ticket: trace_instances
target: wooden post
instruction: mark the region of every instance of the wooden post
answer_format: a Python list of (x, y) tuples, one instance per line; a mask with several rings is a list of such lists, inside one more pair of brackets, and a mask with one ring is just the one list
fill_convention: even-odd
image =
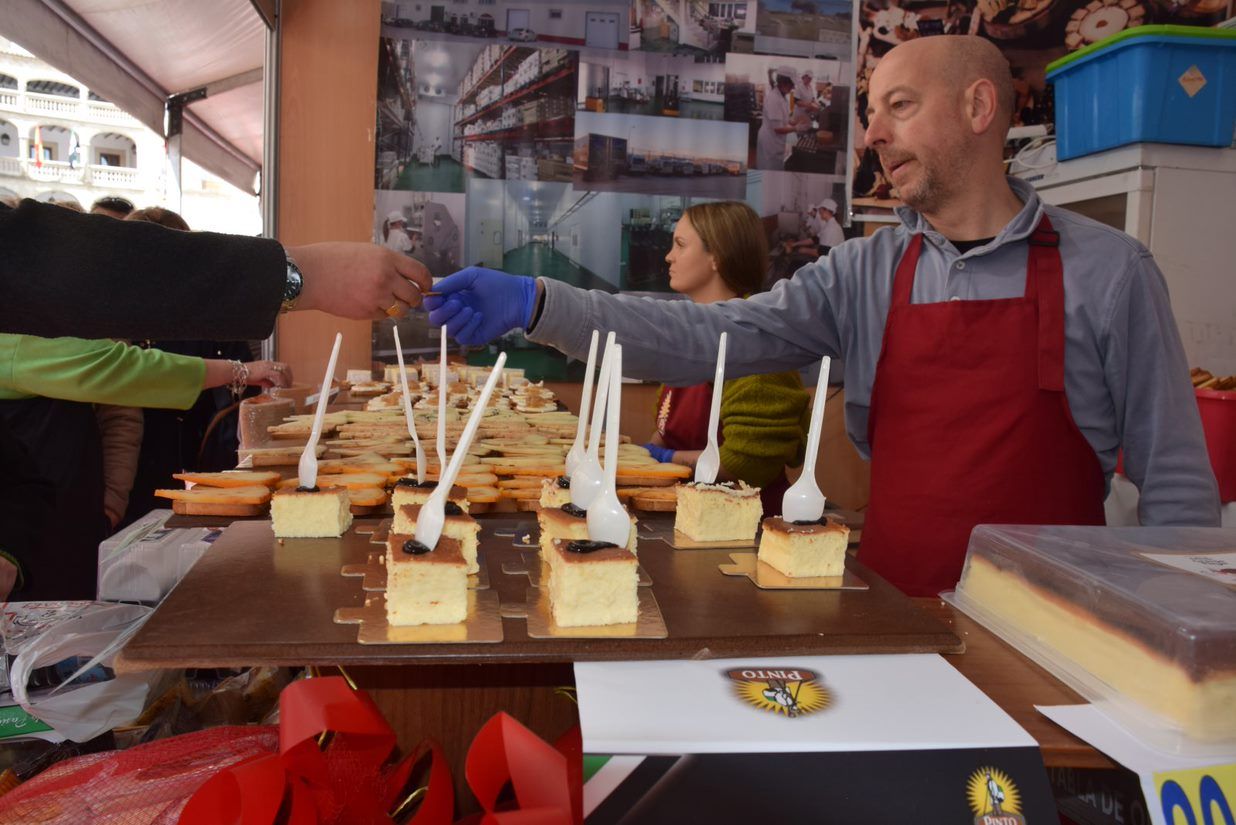
[[(374, 135), (380, 16), (380, 0), (283, 0), (280, 6), (281, 54), (279, 108), (278, 217), (279, 241), (289, 246), (331, 240), (371, 241), (374, 204)], [(336, 374), (342, 376), (348, 368), (368, 369), (371, 365), (371, 322), (340, 319), (320, 312), (296, 312), (279, 318), (276, 357), (291, 364), (298, 383), (320, 383), (336, 330), (345, 334)]]

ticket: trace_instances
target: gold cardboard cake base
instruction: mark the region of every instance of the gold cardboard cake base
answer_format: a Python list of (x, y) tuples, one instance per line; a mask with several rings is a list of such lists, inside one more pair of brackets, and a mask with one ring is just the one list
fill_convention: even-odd
[(548, 588), (528, 587), (524, 605), (502, 605), (501, 614), (502, 618), (525, 618), (527, 622), (527, 636), (537, 639), (627, 638), (659, 639), (668, 637), (668, 631), (652, 590), (648, 588), (638, 588), (638, 617), (635, 623), (599, 626), (560, 627), (553, 621)]
[(359, 624), (357, 640), (359, 644), (451, 644), (494, 643), (503, 641), (502, 619), (498, 594), (491, 590), (468, 590), (468, 616), (463, 623), (438, 625), (392, 626), (388, 624), (385, 609), (385, 594), (377, 593), (368, 595), (364, 607), (337, 608), (334, 617), (335, 624)]
[[(344, 565), (340, 574), (347, 577), (363, 577), (362, 589), (369, 592), (384, 592), (386, 587), (385, 551), (370, 552), (367, 563)], [(482, 554), (478, 550), (478, 573), (468, 575), (468, 589), (473, 590), (486, 590), (490, 588), (488, 569), (484, 562)]]
[(719, 571), (728, 576), (746, 576), (760, 589), (849, 590), (867, 590), (870, 586), (848, 569), (841, 576), (829, 577), (804, 577), (792, 578), (786, 576), (764, 562), (759, 561), (756, 553), (730, 554), (731, 563), (719, 565)]
[(694, 541), (676, 529), (670, 528), (665, 532), (657, 534), (652, 537), (665, 543), (677, 550), (720, 549), (744, 549), (757, 547), (758, 541), (758, 534), (749, 539), (726, 541)]
[(390, 530), (393, 524), (393, 519), (382, 519), (373, 529), (370, 538), (370, 542), (376, 544), (385, 545), (388, 538)]
[[(539, 552), (531, 553), (521, 553), (518, 561), (506, 562), (502, 563), (502, 573), (509, 575), (527, 575), (532, 587), (543, 588), (548, 587), (550, 571), (548, 566), (541, 557)], [(651, 578), (642, 566), (637, 566), (638, 585), (642, 587), (650, 587), (653, 583)]]

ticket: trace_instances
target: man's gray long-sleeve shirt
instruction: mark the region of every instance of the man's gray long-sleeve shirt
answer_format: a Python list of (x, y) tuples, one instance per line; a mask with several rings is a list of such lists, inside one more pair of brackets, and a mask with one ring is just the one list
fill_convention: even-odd
[(1096, 453), (1109, 481), (1122, 446), (1125, 473), (1141, 489), (1140, 515), (1143, 525), (1219, 525), (1219, 502), (1181, 341), (1170, 307), (1165, 281), (1149, 252), (1131, 237), (1071, 212), (1043, 204), (1031, 186), (1011, 177), (1009, 183), (1025, 207), (991, 242), (962, 254), (912, 209), (898, 210), (902, 225), (845, 243), (764, 294), (709, 305), (589, 292), (544, 278), (544, 309), (527, 337), (580, 358), (586, 353), (592, 329), (616, 331), (627, 376), (686, 386), (711, 379), (719, 334), (728, 331), (727, 376), (797, 369), (826, 354), (844, 359), (847, 431), (860, 452), (868, 458), (867, 429), (869, 406), (897, 264), (915, 232), (925, 236), (912, 296), (914, 304), (1021, 297), (1025, 290), (1028, 239), (1045, 210), (1059, 235), (1064, 274), (1066, 333), (1065, 392), (1075, 422)]

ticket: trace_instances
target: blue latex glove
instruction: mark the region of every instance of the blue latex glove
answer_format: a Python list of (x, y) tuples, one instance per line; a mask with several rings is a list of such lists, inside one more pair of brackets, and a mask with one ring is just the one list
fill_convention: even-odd
[(651, 456), (659, 462), (664, 463), (672, 463), (675, 451), (671, 448), (659, 446), (652, 443), (648, 443), (643, 445), (649, 452)]
[(510, 275), (499, 271), (478, 267), (469, 267), (444, 278), (433, 286), (438, 295), (424, 298), (424, 306), (429, 312), (429, 322), (436, 326), (445, 325), (449, 335), (461, 344), (468, 345), (485, 344), (513, 329), (526, 329), (535, 308), (536, 282), (534, 278)]

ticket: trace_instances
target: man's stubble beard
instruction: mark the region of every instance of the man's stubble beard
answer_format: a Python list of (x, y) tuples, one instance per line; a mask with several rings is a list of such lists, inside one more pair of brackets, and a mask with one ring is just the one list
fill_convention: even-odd
[(934, 159), (928, 160), (922, 155), (915, 155), (915, 160), (920, 165), (921, 177), (912, 189), (898, 190), (902, 201), (921, 214), (935, 214), (946, 206), (961, 189), (961, 184), (969, 166), (970, 149), (959, 143), (945, 147)]

